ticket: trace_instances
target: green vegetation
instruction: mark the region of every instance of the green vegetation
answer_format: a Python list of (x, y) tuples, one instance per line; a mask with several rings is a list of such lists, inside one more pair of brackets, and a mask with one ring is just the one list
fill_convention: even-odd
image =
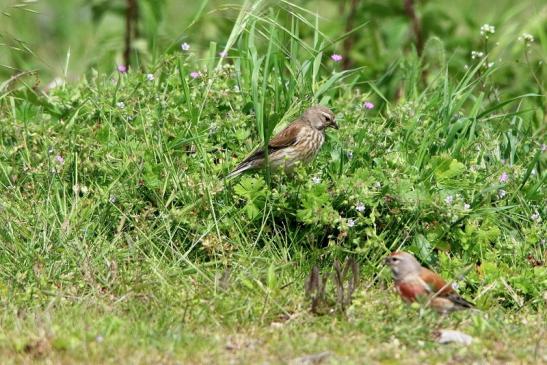
[[(51, 362), (56, 363), (302, 363), (302, 356), (325, 353), (324, 363), (539, 363), (547, 361), (545, 326), (547, 292), (545, 204), (545, 97), (544, 92), (545, 8), (501, 2), (493, 9), (498, 18), (483, 19), (479, 10), (462, 17), (475, 1), (443, 9), (438, 3), (423, 3), (415, 9), (421, 20), (423, 48), (409, 35), (410, 23), (399, 1), (360, 3), (352, 28), (346, 33), (347, 18), (326, 20), (310, 9), (313, 2), (269, 4), (263, 0), (243, 3), (240, 13), (216, 23), (207, 2), (197, 3), (184, 37), (138, 49), (127, 72), (111, 71), (119, 64), (120, 50), (90, 66), (81, 55), (75, 58), (81, 75), (42, 69), (37, 76), (80, 78), (43, 91), (26, 73), (0, 84), (0, 322), (0, 357), (3, 363)], [(222, 178), (249, 152), (315, 102), (327, 104), (336, 112), (340, 130), (330, 131), (319, 155), (311, 165), (299, 167), (293, 177), (259, 172), (227, 181)], [(441, 316), (421, 307), (402, 303), (391, 289), (392, 281), (381, 260), (397, 248), (411, 251), (424, 263), (458, 285), (460, 294), (477, 304), (478, 310)], [(307, 276), (316, 264), (325, 273), (349, 256), (359, 263), (361, 282), (348, 309), (313, 315), (304, 288)], [(476, 338), (471, 346), (437, 344), (433, 334), (440, 329), (458, 329)], [(20, 55), (10, 66), (25, 71), (27, 63), (40, 68), (40, 61)], [(209, 25), (223, 36), (214, 42), (201, 32)], [(322, 1), (325, 10), (338, 11), (337, 2)], [(326, 291), (333, 304), (335, 288), (330, 280)], [(157, 5), (166, 15), (171, 2)], [(330, 58), (335, 53), (343, 56), (342, 63)], [(182, 50), (179, 42), (188, 42), (190, 50)], [(57, 65), (71, 65), (68, 57)]]

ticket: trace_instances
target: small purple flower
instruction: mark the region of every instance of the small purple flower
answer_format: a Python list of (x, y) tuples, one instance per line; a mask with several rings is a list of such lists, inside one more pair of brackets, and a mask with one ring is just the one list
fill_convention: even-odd
[(191, 78), (195, 79), (198, 78), (202, 76), (201, 72), (197, 71), (192, 71), (190, 74)]
[(122, 73), (126, 73), (127, 72), (127, 68), (126, 65), (120, 64), (122, 65), (118, 65), (117, 68), (118, 72)]
[(181, 44), (181, 47), (182, 51), (189, 51), (190, 49), (190, 45), (187, 43), (185, 42)]
[(499, 199), (503, 199), (507, 194), (507, 192), (505, 190), (501, 189), (498, 191), (498, 195)]
[(56, 162), (60, 165), (63, 165), (65, 161), (63, 157), (59, 155), (58, 154), (55, 158)]
[(444, 200), (446, 204), (451, 205), (453, 202), (453, 197), (452, 195), (448, 195)]
[(315, 175), (312, 179), (312, 183), (315, 184), (320, 184), (321, 182), (321, 178), (316, 176)]
[(222, 50), (224, 51), (219, 52), (219, 56), (220, 58), (224, 58), (227, 57), (228, 53), (226, 50)]
[(350, 218), (349, 218), (347, 222), (348, 227), (350, 228), (354, 227), (356, 223), (354, 219)]
[(333, 54), (332, 53), (331, 58), (334, 62), (338, 62), (342, 61), (343, 57), (342, 55), (337, 54)]
[(146, 75), (147, 80), (150, 81), (154, 81), (155, 78), (153, 74), (150, 73)]
[(506, 183), (509, 179), (509, 175), (505, 172), (503, 172), (501, 176), (499, 178), (499, 182), (502, 183)]
[(452, 289), (457, 290), (458, 290), (459, 286), (456, 282), (453, 282), (451, 285)]
[(368, 101), (365, 101), (363, 105), (363, 108), (370, 110), (374, 108), (375, 106), (372, 102)]
[(360, 212), (363, 212), (365, 209), (365, 207), (363, 203), (362, 202), (358, 202), (355, 207), (356, 210)]

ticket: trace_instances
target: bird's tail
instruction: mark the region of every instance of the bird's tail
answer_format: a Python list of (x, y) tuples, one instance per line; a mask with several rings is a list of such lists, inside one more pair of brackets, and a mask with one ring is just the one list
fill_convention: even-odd
[(458, 295), (450, 295), (449, 294), (448, 299), (457, 305), (463, 308), (474, 308), (475, 306), (475, 304), (466, 300), (460, 296)]
[(254, 167), (252, 163), (250, 162), (245, 162), (238, 165), (238, 166), (227, 175), (226, 175), (225, 179), (229, 179), (235, 177), (248, 170), (253, 168)]

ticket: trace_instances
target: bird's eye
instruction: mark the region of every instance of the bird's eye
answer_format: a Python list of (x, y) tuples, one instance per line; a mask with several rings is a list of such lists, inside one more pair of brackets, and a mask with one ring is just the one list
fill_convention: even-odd
[(325, 117), (326, 121), (330, 122), (332, 121), (332, 117), (328, 114), (324, 112), (321, 112), (321, 114)]

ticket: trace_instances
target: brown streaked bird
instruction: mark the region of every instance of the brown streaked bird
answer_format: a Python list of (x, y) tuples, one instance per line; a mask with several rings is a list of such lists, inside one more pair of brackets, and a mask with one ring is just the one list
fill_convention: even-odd
[[(270, 140), (268, 144), (268, 160), (271, 170), (277, 170), (283, 167), (287, 173), (290, 173), (299, 162), (303, 163), (310, 162), (316, 155), (323, 144), (325, 136), (325, 129), (329, 127), (338, 129), (335, 119), (334, 113), (328, 108), (322, 105), (316, 105), (306, 110), (301, 117), (294, 121), (273, 137)], [(230, 178), (239, 175), (245, 171), (258, 169), (264, 167), (265, 159), (264, 148), (260, 147), (244, 160), (231, 172), (225, 178)]]
[(414, 302), (423, 298), (429, 306), (441, 313), (446, 313), (475, 307), (474, 305), (461, 297), (458, 293), (437, 274), (421, 266), (414, 256), (406, 252), (394, 252), (385, 259), (385, 262), (391, 269), (397, 291), (405, 302)]

